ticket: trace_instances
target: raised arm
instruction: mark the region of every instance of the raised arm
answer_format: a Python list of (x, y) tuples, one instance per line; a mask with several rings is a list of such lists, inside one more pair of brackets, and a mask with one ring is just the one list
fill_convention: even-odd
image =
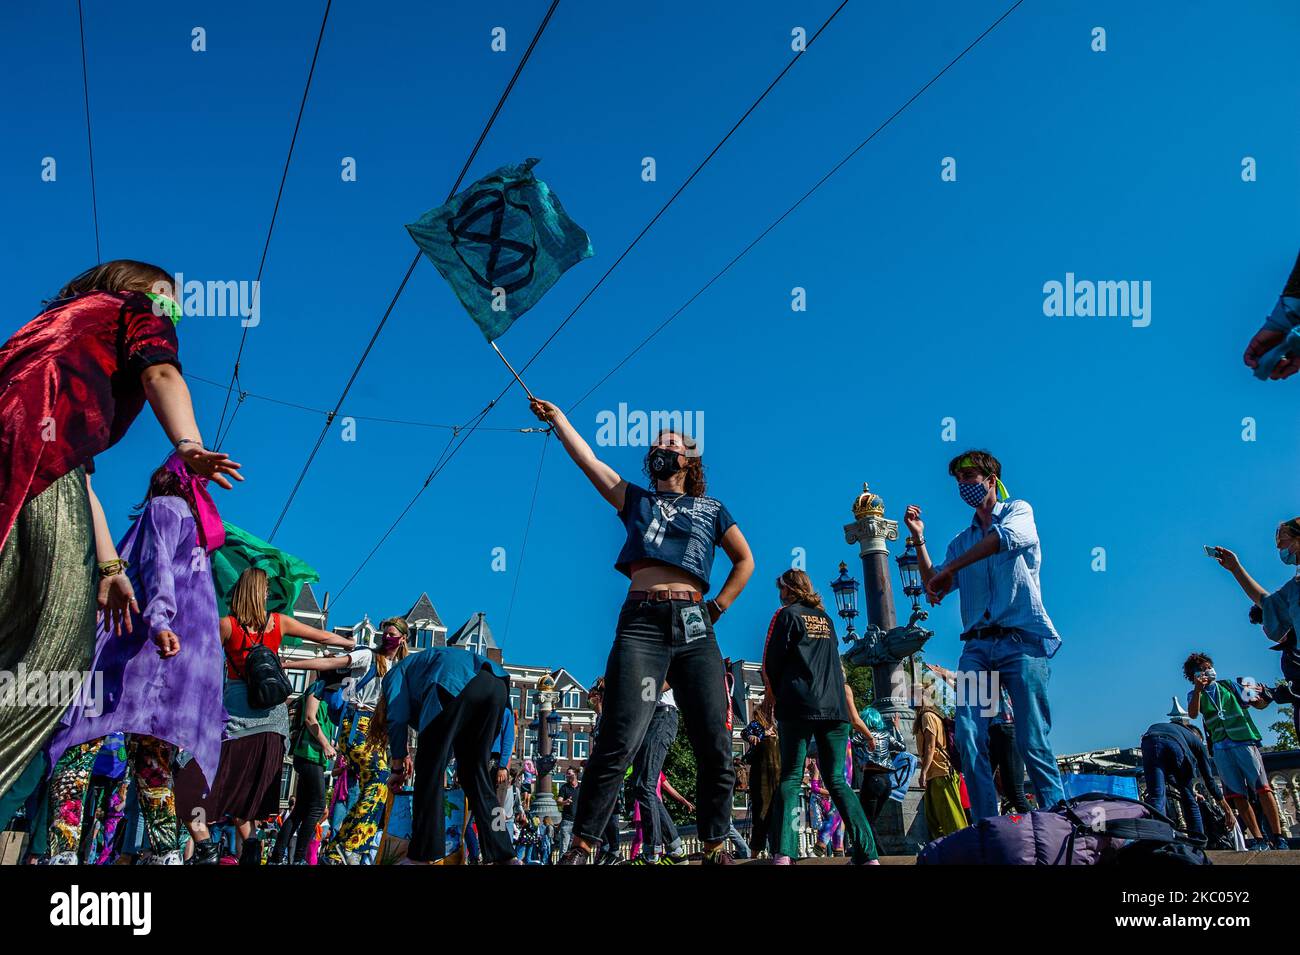
[(1219, 547), (1214, 547), (1215, 557), (1219, 564), (1230, 572), (1248, 598), (1256, 605), (1260, 605), (1263, 598), (1269, 593), (1251, 577), (1241, 564), (1236, 554), (1227, 548)]
[(355, 638), (328, 632), (308, 626), (285, 614), (281, 614), (280, 619), (282, 632), (287, 635), (314, 642), (325, 646), (336, 647), (348, 650), (355, 649), (357, 642)]
[(618, 510), (622, 510), (625, 499), (626, 483), (615, 470), (600, 460), (585, 440), (574, 428), (559, 407), (548, 401), (534, 398), (529, 407), (541, 421), (551, 424), (554, 432), (569, 455), (603, 497)]
[(351, 654), (341, 654), (306, 658), (295, 658), (283, 661), (282, 666), (286, 669), (298, 669), (310, 671), (330, 671), (347, 668), (351, 665)]

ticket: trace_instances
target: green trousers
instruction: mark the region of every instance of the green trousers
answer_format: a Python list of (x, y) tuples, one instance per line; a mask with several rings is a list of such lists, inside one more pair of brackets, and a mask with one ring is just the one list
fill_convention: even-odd
[(799, 798), (808, 742), (815, 739), (817, 750), (817, 759), (823, 782), (843, 820), (846, 833), (853, 845), (853, 862), (861, 864), (879, 857), (873, 833), (859, 802), (845, 778), (845, 764), (848, 741), (848, 723), (834, 720), (785, 720), (778, 723), (778, 732), (781, 766), (781, 779), (771, 817), (774, 823), (780, 825), (779, 838), (780, 854), (792, 857), (799, 856), (799, 833), (803, 827)]

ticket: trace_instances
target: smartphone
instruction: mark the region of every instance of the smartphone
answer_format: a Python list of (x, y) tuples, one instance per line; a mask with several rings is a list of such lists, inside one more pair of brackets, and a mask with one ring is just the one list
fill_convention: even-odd
[(1207, 556), (1218, 560), (1218, 548), (1210, 545), (1204, 545), (1204, 550)]

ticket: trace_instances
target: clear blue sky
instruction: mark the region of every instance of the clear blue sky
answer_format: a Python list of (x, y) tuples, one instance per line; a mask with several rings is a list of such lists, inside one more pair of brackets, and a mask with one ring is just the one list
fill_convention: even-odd
[[(1300, 13), (1292, 2), (1124, 4), (1027, 2), (586, 404), (574, 420), (589, 437), (602, 408), (671, 408), (703, 412), (710, 483), (748, 535), (759, 565), (752, 586), (718, 627), (724, 654), (756, 658), (775, 600), (771, 581), (801, 546), (820, 585), (854, 554), (840, 531), (863, 479), (884, 496), (891, 518), (918, 502), (940, 547), (970, 519), (944, 467), (957, 449), (987, 445), (1004, 461), (1006, 484), (1035, 507), (1043, 544), (1045, 601), (1066, 643), (1053, 664), (1057, 751), (1129, 744), (1186, 689), (1178, 665), (1191, 648), (1210, 650), (1222, 674), (1276, 678), (1277, 665), (1232, 579), (1201, 552), (1201, 544), (1232, 546), (1268, 588), (1287, 578), (1271, 544), (1275, 523), (1296, 514), (1298, 382), (1256, 383), (1238, 357), (1278, 293), (1296, 253), (1297, 157), (1295, 42)], [(251, 332), (242, 375), (246, 388), (312, 407), (331, 407), (414, 251), (404, 226), (444, 197), (547, 4), (335, 3), (264, 275), (262, 324)], [(200, 279), (253, 279), (324, 4), (84, 2), (103, 258), (140, 257)], [(564, 0), (472, 169), (471, 178), (530, 155), (597, 248), (500, 341), (508, 356), (527, 357), (790, 57), (790, 29), (815, 30), (836, 3), (626, 4)], [(854, 1), (530, 370), (532, 390), (567, 406), (1009, 5), (976, 0), (882, 7)], [(542, 436), (477, 433), (334, 608), (333, 623), (405, 611), (424, 589), (451, 628), (483, 609), (513, 662), (566, 666), (586, 679), (602, 671), (624, 580), (612, 570), (621, 525), (552, 442), (509, 634), (504, 628)], [(5, 72), (1, 281), (9, 292), (5, 335), (94, 257), (75, 3), (6, 5), (0, 20)], [(427, 475), (446, 434), (362, 420), (354, 443), (329, 436), (276, 542), (319, 568), (323, 590), (337, 591)], [(357, 415), (464, 422), (505, 384), (506, 373), (432, 266), (422, 262), (343, 410)], [(249, 399), (227, 440), (248, 481), (218, 499), (226, 519), (266, 536), (321, 425), (314, 414)], [(1070, 271), (1083, 279), (1152, 281), (1152, 321), (1044, 317), (1042, 285)], [(100, 463), (97, 485), (118, 534), (166, 444), (148, 414)], [(217, 380), (228, 376), (240, 331), (237, 320), (187, 317), (179, 327), (186, 371)], [(952, 665), (959, 653), (956, 599), (936, 611), (929, 658)], [(485, 423), (498, 428), (533, 424), (517, 387)], [(211, 438), (222, 392), (193, 382), (201, 424)], [(610, 449), (610, 464), (636, 477), (640, 450)], [(940, 182), (942, 157), (957, 158), (958, 181)], [(192, 27), (206, 28), (208, 52), (190, 51)], [(342, 157), (356, 157), (358, 181), (340, 181)], [(642, 157), (656, 157), (658, 182), (640, 180)], [(1242, 157), (1257, 158), (1258, 182), (1241, 181)], [(1092, 27), (1107, 29), (1107, 52), (1090, 51)], [(506, 27), (507, 53), (489, 49), (494, 26)], [(57, 158), (57, 182), (40, 181), (44, 156)], [(807, 288), (807, 312), (791, 312), (793, 287)], [(507, 548), (508, 573), (491, 571), (496, 546)], [(957, 419), (957, 444), (940, 440), (946, 416)], [(1106, 548), (1106, 572), (1091, 570), (1093, 547)], [(1240, 440), (1245, 416), (1257, 421), (1258, 440)]]

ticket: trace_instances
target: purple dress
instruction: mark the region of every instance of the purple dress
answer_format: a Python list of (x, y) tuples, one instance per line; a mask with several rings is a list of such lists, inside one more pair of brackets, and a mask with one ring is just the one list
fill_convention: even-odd
[[(116, 732), (153, 736), (190, 752), (209, 784), (215, 778), (220, 756), (222, 728), (226, 717), (223, 701), (223, 658), (214, 586), (208, 554), (198, 543), (195, 521), (185, 501), (173, 496), (153, 497), (118, 546), (119, 554), (129, 562), (128, 574), (143, 612), (132, 616), (133, 633), (115, 636), (101, 623), (89, 682), (66, 712), (47, 749), (52, 766), (67, 748)], [(152, 637), (165, 629), (179, 634), (181, 651), (169, 660), (160, 658)]]

